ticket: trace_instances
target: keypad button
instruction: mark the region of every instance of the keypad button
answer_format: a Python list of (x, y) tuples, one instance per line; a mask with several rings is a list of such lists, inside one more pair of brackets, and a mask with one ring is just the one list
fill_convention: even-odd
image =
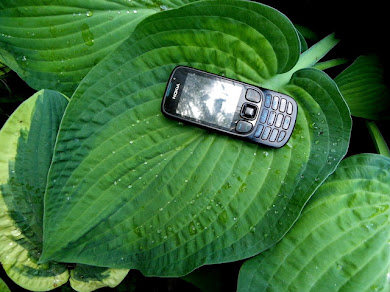
[(250, 104), (244, 104), (242, 108), (241, 115), (245, 118), (252, 119), (256, 116), (257, 108), (254, 106)]
[(237, 123), (236, 127), (236, 131), (239, 133), (246, 133), (250, 132), (250, 131), (252, 128), (252, 124), (246, 121), (241, 120)]
[(271, 104), (272, 96), (270, 94), (266, 94), (265, 99), (265, 101), (264, 106), (268, 108), (269, 108)]
[(278, 108), (279, 98), (280, 97), (274, 96), (272, 102), (272, 109), (276, 110)]
[(248, 101), (256, 102), (256, 103), (260, 102), (261, 98), (261, 97), (260, 93), (255, 90), (251, 89), (248, 89), (246, 93), (246, 96), (245, 96)]
[(269, 139), (272, 143), (273, 142), (275, 141), (279, 131), (278, 129), (273, 129), (273, 130)]
[(266, 140), (268, 137), (270, 133), (271, 129), (270, 127), (265, 127), (264, 131), (261, 137), (263, 140)]
[(268, 115), (269, 110), (265, 109), (263, 109), (263, 110), (260, 117), (260, 121), (261, 123), (265, 123)]
[(264, 126), (265, 125), (258, 125), (258, 126), (254, 135), (256, 138), (259, 138), (263, 130)]
[(280, 102), (279, 112), (280, 110), (280, 112), (284, 112), (286, 109), (287, 100), (283, 98), (282, 98)]
[(275, 127), (281, 127), (281, 125), (284, 115), (282, 114), (278, 114), (275, 124)]
[(270, 112), (268, 119), (268, 125), (272, 125), (274, 123), (275, 117), (276, 116), (275, 112), (271, 111), (273, 112)]
[(283, 140), (286, 135), (286, 132), (285, 131), (281, 131), (280, 133), (277, 141), (280, 142)]
[(290, 116), (286, 116), (282, 126), (284, 130), (288, 129), (288, 128), (290, 124), (291, 118)]
[(287, 114), (291, 115), (293, 111), (293, 106), (291, 102), (289, 102), (287, 108)]

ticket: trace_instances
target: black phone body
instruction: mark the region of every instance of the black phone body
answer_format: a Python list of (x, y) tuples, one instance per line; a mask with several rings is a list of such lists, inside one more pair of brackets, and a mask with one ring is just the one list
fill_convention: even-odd
[(253, 142), (277, 148), (281, 147), (287, 143), (292, 133), (295, 124), (298, 108), (296, 101), (290, 96), (277, 92), (193, 68), (184, 66), (177, 66), (172, 72), (167, 84), (162, 103), (162, 113), (167, 116), (183, 122), (189, 122), (196, 125), (246, 139)]

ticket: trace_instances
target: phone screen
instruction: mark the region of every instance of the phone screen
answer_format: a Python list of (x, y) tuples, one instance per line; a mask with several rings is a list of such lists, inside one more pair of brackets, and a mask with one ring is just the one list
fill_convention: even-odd
[(217, 77), (211, 77), (198, 73), (188, 72), (181, 92), (180, 99), (177, 104), (176, 113), (182, 116), (191, 118), (227, 129), (231, 129), (236, 111), (237, 105), (243, 89), (242, 85), (236, 84)]

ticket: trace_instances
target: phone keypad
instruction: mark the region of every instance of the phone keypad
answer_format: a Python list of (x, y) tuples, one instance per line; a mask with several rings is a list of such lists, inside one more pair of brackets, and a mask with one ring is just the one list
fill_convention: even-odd
[(270, 94), (266, 94), (264, 100), (264, 107), (260, 114), (259, 123), (254, 134), (254, 138), (259, 138), (263, 140), (267, 140), (271, 142), (281, 142), (285, 137), (291, 125), (291, 116), (290, 116), (293, 112), (293, 104), (288, 100), (282, 97), (277, 96), (273, 96)]
[(261, 99), (261, 96), (259, 92), (253, 89), (248, 89), (246, 93), (245, 98), (249, 101), (259, 103)]
[(252, 124), (246, 121), (242, 120), (238, 121), (238, 122), (236, 126), (236, 131), (239, 133), (246, 133), (250, 132), (252, 128)]

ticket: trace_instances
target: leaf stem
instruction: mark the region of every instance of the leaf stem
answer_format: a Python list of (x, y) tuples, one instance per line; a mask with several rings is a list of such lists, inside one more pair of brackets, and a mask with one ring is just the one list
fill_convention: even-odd
[(390, 152), (389, 148), (380, 131), (378, 127), (374, 121), (367, 121), (366, 124), (373, 140), (378, 153), (385, 156), (390, 158)]
[(332, 49), (333, 49), (340, 40), (336, 39), (334, 33), (332, 33), (315, 44), (306, 51), (302, 53), (298, 61), (294, 67), (289, 71), (285, 73), (277, 75), (264, 82), (263, 86), (272, 89), (277, 89), (284, 85), (288, 83), (294, 73), (301, 69), (306, 68), (312, 67), (321, 59)]
[(344, 58), (336, 58), (338, 59), (333, 59), (328, 61), (320, 62), (314, 65), (313, 68), (315, 68), (319, 70), (324, 70), (335, 67), (341, 65), (346, 64), (348, 61), (348, 59)]

